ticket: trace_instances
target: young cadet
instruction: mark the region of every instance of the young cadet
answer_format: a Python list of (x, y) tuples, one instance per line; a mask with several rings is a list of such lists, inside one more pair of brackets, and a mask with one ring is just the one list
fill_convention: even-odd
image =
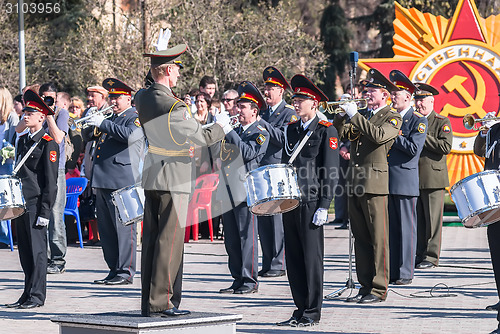
[[(13, 220), (17, 229), (18, 247), (20, 260), (25, 276), (24, 292), (16, 302), (5, 306), (9, 308), (29, 309), (44, 306), (46, 295), (47, 251), (47, 228), (52, 208), (55, 202), (57, 189), (57, 179), (59, 156), (59, 145), (41, 128), (47, 115), (54, 115), (53, 111), (38, 94), (31, 90), (27, 90), (24, 95), (25, 104), (24, 113), (24, 119), (29, 132), (20, 137), (16, 149), (16, 160), (18, 164), (28, 153), (29, 155), (16, 174), (21, 179), (23, 196), (26, 203), (26, 210), (23, 215)], [(29, 153), (31, 147), (35, 148)]]
[(292, 164), (297, 169), (297, 177), (301, 195), (301, 203), (297, 208), (283, 214), (287, 274), (293, 299), (297, 309), (288, 320), (276, 323), (277, 326), (310, 326), (320, 322), (323, 295), (324, 253), (324, 231), (323, 226), (327, 220), (327, 211), (333, 198), (338, 179), (339, 154), (338, 146), (339, 142), (337, 130), (328, 122), (319, 120), (317, 113), (319, 102), (328, 100), (324, 93), (306, 77), (302, 75), (295, 75), (291, 80), (291, 85), (294, 92), (293, 103), (296, 112), (300, 120), (290, 123), (285, 131), (284, 148), (282, 158), (282, 163), (288, 163), (292, 156), (306, 136), (311, 135)]

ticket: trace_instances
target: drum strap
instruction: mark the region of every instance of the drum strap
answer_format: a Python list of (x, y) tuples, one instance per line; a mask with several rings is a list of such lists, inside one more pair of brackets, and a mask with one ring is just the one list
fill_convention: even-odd
[[(305, 135), (298, 146), (294, 151), (288, 162), (288, 164), (292, 164), (308, 140), (312, 134), (313, 132), (312, 130), (308, 130), (307, 134)], [(285, 131), (285, 135), (286, 137), (286, 133)]]
[(12, 173), (12, 175), (16, 175), (19, 170), (26, 161), (30, 155), (34, 150), (39, 143), (41, 139), (40, 139), (32, 145), (28, 151), (19, 162), (20, 163), (17, 163), (15, 168)]
[(492, 145), (490, 147), (490, 131), (487, 132), (486, 147), (485, 158), (489, 158), (491, 154), (491, 153), (495, 147), (497, 143), (497, 141), (494, 141)]

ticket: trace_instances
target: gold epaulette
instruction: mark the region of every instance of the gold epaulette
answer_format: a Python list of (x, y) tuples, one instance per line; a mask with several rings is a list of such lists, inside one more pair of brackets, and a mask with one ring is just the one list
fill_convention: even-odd
[(327, 121), (321, 120), (317, 123), (322, 125), (324, 125), (322, 126), (328, 127), (332, 125), (333, 124)]
[(42, 138), (48, 142), (53, 140), (53, 138), (47, 134), (44, 134), (44, 136)]
[(420, 113), (416, 111), (415, 111), (412, 113), (420, 118), (425, 117), (425, 116)]
[(295, 109), (292, 105), (286, 104), (285, 103), (285, 108), (287, 108), (291, 109), (295, 111)]

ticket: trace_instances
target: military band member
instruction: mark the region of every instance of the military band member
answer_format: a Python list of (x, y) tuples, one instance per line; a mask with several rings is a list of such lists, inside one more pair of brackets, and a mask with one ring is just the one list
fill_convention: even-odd
[(188, 45), (182, 44), (176, 46), (144, 55), (151, 59), (151, 73), (154, 81), (148, 89), (143, 89), (136, 94), (135, 99), (140, 121), (148, 142), (148, 153), (145, 160), (142, 178), (142, 185), (145, 191), (142, 256), (141, 261), (141, 315), (146, 316), (176, 316), (187, 315), (191, 311), (178, 309), (181, 301), (182, 286), (183, 250), (188, 201), (194, 179), (193, 144), (210, 145), (224, 138), (224, 133), (231, 130), (228, 117), (223, 114), (218, 116), (214, 125), (205, 129), (193, 118), (188, 106), (171, 91), (176, 86), (182, 64), (177, 58), (186, 51)]
[(445, 188), (449, 186), (449, 180), (446, 159), (446, 155), (450, 153), (452, 147), (453, 135), (450, 119), (440, 115), (434, 111), (434, 96), (440, 93), (433, 87), (424, 83), (415, 83), (417, 89), (414, 95), (416, 110), (427, 118), (428, 122), (427, 134), (422, 152), (419, 161), (419, 183), (420, 193), (417, 204), (417, 251), (415, 263), (417, 269), (425, 269), (437, 266), (439, 262), (441, 243)]
[(421, 114), (415, 111), (411, 105), (412, 95), (416, 88), (410, 80), (399, 70), (392, 70), (390, 74), (390, 79), (397, 88), (391, 92), (392, 106), (401, 117), (402, 121), (401, 129), (388, 154), (389, 174), (389, 234), (390, 264), (390, 282), (400, 285), (411, 284), (414, 275), (416, 247), (417, 223), (416, 205), (419, 193), (418, 168), (419, 157), (425, 141), (428, 120)]
[[(238, 86), (239, 97), (237, 104), (240, 126), (226, 135), (226, 140), (221, 144), (220, 153), (222, 164), (221, 172), (222, 186), (220, 190), (227, 191), (233, 210), (227, 210), (223, 213), (224, 243), (229, 257), (228, 265), (233, 281), (230, 287), (221, 289), (219, 293), (228, 293), (243, 294), (254, 293), (258, 291), (258, 238), (257, 217), (251, 213), (247, 205), (244, 182), (246, 173), (259, 167), (260, 162), (266, 152), (269, 142), (269, 134), (257, 120), (260, 110), (267, 107), (264, 98), (258, 89), (251, 82), (245, 81)], [(242, 160), (242, 164), (233, 163), (239, 156)]]
[(345, 124), (345, 116), (339, 115), (334, 119), (334, 125), (339, 129), (339, 133), (342, 139), (346, 138), (351, 140), (351, 146), (349, 172), (346, 184), (349, 194), (348, 202), (350, 223), (355, 241), (354, 245), (357, 277), (361, 287), (357, 296), (346, 298), (346, 302), (371, 303), (386, 300), (389, 277), (388, 193), (389, 189), (387, 154), (401, 128), (401, 116), (393, 112), (387, 102), (391, 91), (396, 87), (376, 69), (370, 69), (365, 87), (368, 107), (371, 111), (365, 118), (358, 112), (355, 103), (348, 103), (342, 106), (350, 119), (350, 123)]
[(118, 79), (108, 78), (103, 81), (102, 86), (108, 91), (109, 105), (114, 105), (111, 117), (106, 119), (102, 113), (92, 115), (88, 122), (89, 127), (82, 131), (82, 136), (87, 140), (96, 140), (91, 178), (91, 185), (96, 191), (96, 210), (98, 226), (105, 261), (109, 269), (109, 273), (105, 278), (93, 280), (95, 284), (118, 285), (131, 284), (136, 271), (136, 251), (137, 241), (136, 224), (130, 224), (125, 226), (119, 221), (115, 207), (112, 201), (112, 192), (138, 182), (138, 165), (140, 154), (142, 134), (136, 110), (131, 105), (131, 93), (133, 89)]
[(16, 146), (16, 158), (17, 164), (26, 155), (32, 146), (36, 145), (28, 158), (20, 168), (17, 175), (21, 180), (23, 196), (26, 203), (26, 210), (23, 215), (13, 220), (17, 229), (18, 246), (20, 262), (25, 276), (24, 283), (24, 292), (16, 302), (5, 306), (11, 308), (30, 309), (44, 305), (46, 297), (47, 251), (47, 228), (52, 209), (55, 202), (57, 190), (57, 178), (59, 158), (59, 148), (57, 143), (46, 133), (42, 127), (47, 115), (54, 115), (53, 111), (38, 94), (31, 90), (27, 90), (24, 94), (25, 107), (24, 112), (25, 125), (30, 129), (28, 133), (21, 136)]
[[(485, 158), (484, 170), (500, 170), (500, 123), (490, 121), (484, 123), (486, 129), (480, 131), (475, 140), (474, 145), (474, 153), (479, 156)], [(497, 296), (500, 296), (500, 243), (497, 241), (500, 240), (500, 226), (499, 222), (496, 222), (487, 226), (487, 234), (492, 264), (497, 291)], [(496, 304), (487, 306), (487, 309), (497, 311), (497, 319), (499, 322), (499, 327), (490, 334), (500, 334), (500, 302), (496, 303)]]
[[(270, 216), (258, 216), (258, 227), (262, 253), (262, 268), (259, 272), (259, 276), (268, 277), (277, 277), (285, 275), (284, 233), (283, 229), (282, 214), (278, 214)], [(264, 95), (268, 108), (262, 113), (261, 117), (272, 126), (282, 131), (289, 122), (297, 120), (294, 108), (283, 100), (283, 95), (285, 90), (290, 88), (288, 82), (277, 68), (270, 66), (265, 69), (263, 73), (263, 77), (265, 85), (264, 90)], [(270, 141), (265, 155), (261, 162), (261, 166), (281, 163), (282, 149), (282, 142)]]
[(316, 114), (319, 102), (328, 100), (324, 93), (305, 76), (298, 74), (291, 79), (293, 105), (300, 120), (290, 123), (285, 131), (284, 148), (282, 158), (282, 163), (288, 163), (293, 153), (304, 139), (309, 138), (292, 164), (296, 168), (301, 197), (301, 203), (297, 208), (283, 214), (287, 274), (293, 299), (296, 307), (290, 319), (275, 324), (279, 326), (310, 326), (320, 322), (323, 296), (323, 282), (324, 268), (323, 264), (324, 250), (324, 232), (323, 225), (327, 220), (328, 209), (333, 198), (337, 182), (339, 161), (338, 148), (339, 142), (337, 130), (328, 122), (319, 120)]

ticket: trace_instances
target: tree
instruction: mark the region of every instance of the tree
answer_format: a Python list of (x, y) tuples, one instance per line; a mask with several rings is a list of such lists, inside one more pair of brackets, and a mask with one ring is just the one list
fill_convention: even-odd
[(324, 46), (324, 50), (328, 57), (328, 62), (324, 74), (324, 83), (320, 87), (330, 99), (336, 99), (336, 82), (337, 77), (342, 75), (345, 71), (345, 67), (348, 61), (348, 54), (350, 50), (350, 40), (352, 36), (351, 32), (347, 27), (348, 23), (343, 10), (337, 0), (331, 0), (330, 5), (325, 8), (320, 22), (321, 36)]

